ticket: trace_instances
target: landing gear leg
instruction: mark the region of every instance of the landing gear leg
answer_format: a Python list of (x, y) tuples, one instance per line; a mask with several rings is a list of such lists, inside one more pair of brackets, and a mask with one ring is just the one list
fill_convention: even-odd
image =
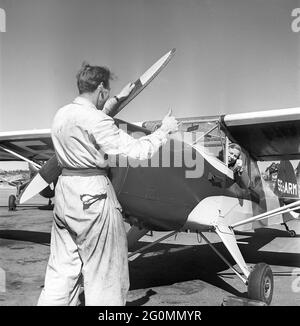
[(272, 270), (268, 265), (264, 263), (260, 263), (254, 266), (252, 270), (247, 266), (244, 260), (236, 241), (235, 236), (232, 230), (228, 226), (220, 225), (215, 225), (215, 231), (219, 236), (227, 249), (243, 273), (243, 276), (237, 271), (213, 245), (201, 232), (201, 235), (203, 238), (212, 248), (229, 267), (242, 280), (244, 284), (248, 286), (248, 298), (251, 300), (255, 300), (263, 302), (269, 305), (272, 299), (274, 285), (273, 278)]

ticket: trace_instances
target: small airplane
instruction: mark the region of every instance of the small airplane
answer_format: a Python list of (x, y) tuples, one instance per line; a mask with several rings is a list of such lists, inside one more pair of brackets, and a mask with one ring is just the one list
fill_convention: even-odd
[(29, 177), (22, 177), (12, 178), (14, 179), (8, 178), (0, 177), (0, 182), (11, 186), (16, 188), (16, 195), (12, 194), (9, 196), (8, 203), (8, 209), (11, 211), (16, 209), (17, 201), (18, 200), (22, 190), (24, 190), (26, 185), (28, 184), (30, 180)]
[[(168, 141), (151, 160), (123, 162), (118, 158), (111, 158), (115, 165), (110, 165), (110, 177), (124, 213), (124, 219), (132, 226), (127, 234), (129, 251), (141, 237), (152, 231), (170, 231), (170, 233), (149, 245), (129, 254), (130, 259), (152, 246), (179, 232), (194, 232), (200, 235), (241, 280), (248, 288), (248, 295), (250, 299), (262, 301), (267, 304), (271, 303), (274, 287), (273, 275), (270, 267), (263, 262), (251, 267), (247, 265), (238, 246), (236, 232), (255, 229), (275, 224), (287, 223), (291, 220), (299, 219), (300, 200), (297, 181), (284, 174), (287, 168), (290, 172), (288, 160), (300, 160), (300, 108), (283, 109), (215, 116), (177, 119), (181, 122), (180, 132), (171, 135)], [(55, 157), (49, 129), (28, 131), (0, 133), (0, 160), (16, 158), (36, 164), (33, 160), (46, 161), (21, 195), (20, 203), (24, 202), (36, 194), (46, 189), (53, 191), (61, 170)], [(238, 143), (242, 149), (241, 158), (244, 163), (244, 169), (251, 181), (251, 187), (243, 187), (235, 177), (234, 173), (228, 166), (228, 149), (231, 142)], [(262, 176), (258, 166), (259, 161), (282, 161), (282, 176), (275, 179), (272, 190)], [(120, 127), (126, 127), (127, 132), (135, 137), (148, 134), (160, 126), (158, 120), (133, 124), (121, 120), (115, 119), (116, 124)], [(173, 54), (174, 49), (163, 57), (156, 66), (152, 67), (135, 83), (136, 89), (126, 104), (152, 80), (154, 75), (169, 61)], [(212, 232), (217, 234), (240, 270), (234, 267), (215, 247), (203, 233)], [(118, 113), (123, 107), (119, 107), (114, 114)]]
[[(276, 224), (282, 224), (299, 218), (300, 203), (298, 186), (293, 167), (289, 160), (300, 159), (298, 144), (300, 133), (300, 108), (285, 109), (216, 116), (178, 119), (181, 123), (180, 132), (170, 136), (170, 139), (150, 161), (133, 162), (129, 165), (110, 167), (110, 176), (118, 198), (123, 208), (125, 221), (132, 226), (128, 233), (128, 242), (129, 250), (143, 236), (150, 231), (170, 231), (169, 237), (178, 232), (194, 232), (200, 235), (214, 250), (220, 257), (248, 287), (248, 298), (271, 304), (273, 292), (273, 276), (270, 267), (264, 263), (260, 263), (251, 268), (246, 264), (238, 246), (235, 232), (251, 230)], [(60, 169), (54, 164), (55, 158), (49, 129), (26, 132), (0, 134), (1, 159), (10, 152), (14, 151), (14, 157), (22, 155), (24, 160), (52, 158), (40, 168), (38, 173), (27, 186), (20, 199), (21, 203), (37, 192), (49, 188), (51, 183), (55, 184)], [(232, 141), (241, 144), (244, 167), (251, 181), (251, 188), (242, 188), (235, 179), (233, 171), (227, 165), (228, 146)], [(115, 119), (117, 125), (126, 125), (127, 132), (135, 137), (152, 132), (159, 126), (159, 121), (151, 121), (135, 124), (131, 124), (121, 120)], [(258, 161), (274, 161), (279, 161), (276, 180), (271, 180), (271, 187), (261, 175), (258, 165)], [(204, 232), (215, 232), (219, 237), (240, 269), (241, 273), (223, 256), (205, 236)], [(146, 248), (129, 254), (132, 258)], [(165, 236), (152, 244), (153, 245), (167, 238)], [(179, 137), (182, 131), (185, 137)], [(220, 152), (226, 153), (220, 158)], [(164, 165), (164, 159), (169, 163)]]
[[(29, 177), (11, 181), (2, 177), (2, 181), (7, 183), (16, 188), (16, 194), (9, 195), (8, 202), (8, 209), (12, 211), (16, 210), (18, 204), (21, 196), (25, 188), (43, 165), (54, 153), (52, 142), (49, 142), (49, 129), (45, 130), (40, 130), (36, 133), (32, 131), (4, 132), (0, 132), (0, 161), (23, 161), (28, 163), (29, 171)], [(51, 205), (51, 200), (54, 196), (54, 185), (51, 185), (40, 192), (41, 196), (49, 200), (48, 205)], [(43, 135), (47, 135), (48, 140), (45, 140), (47, 144), (42, 143), (44, 138)], [(47, 147), (49, 144), (50, 149), (43, 150), (42, 146)]]

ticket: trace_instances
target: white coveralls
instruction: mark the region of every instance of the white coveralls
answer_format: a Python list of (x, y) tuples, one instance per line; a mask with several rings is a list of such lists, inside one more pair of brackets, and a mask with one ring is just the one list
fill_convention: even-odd
[[(121, 208), (109, 179), (104, 175), (97, 175), (91, 174), (73, 175), (61, 175), (56, 186), (54, 217), (51, 236), (50, 256), (47, 267), (44, 286), (37, 305), (78, 305), (81, 283), (83, 278), (85, 301), (85, 305), (125, 305), (129, 284), (127, 241), (121, 212)], [(112, 118), (100, 111), (88, 100), (79, 96), (70, 104), (65, 106), (58, 111), (54, 119), (52, 127), (52, 138), (58, 160), (62, 167), (70, 169), (77, 169), (103, 167), (105, 163), (104, 153), (111, 154), (119, 154), (124, 156), (142, 160), (152, 157), (162, 144), (167, 141), (166, 133), (160, 129), (149, 135), (136, 140), (117, 127)]]

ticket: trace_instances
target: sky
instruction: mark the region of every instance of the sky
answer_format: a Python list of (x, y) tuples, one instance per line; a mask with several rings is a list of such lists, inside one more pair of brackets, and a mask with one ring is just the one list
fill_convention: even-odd
[(300, 7), (300, 0), (122, 0), (0, 0), (0, 7), (6, 12), (6, 32), (0, 33), (0, 131), (49, 128), (57, 109), (73, 100), (77, 95), (75, 76), (83, 60), (96, 65), (108, 66), (117, 77), (112, 83), (112, 95), (117, 94), (126, 83), (134, 81), (158, 59), (172, 48), (176, 48), (176, 54), (168, 65), (153, 82), (117, 116), (128, 121), (154, 120), (161, 119), (171, 107), (176, 118), (266, 110), (300, 106), (300, 32), (294, 32), (290, 26), (295, 18), (291, 16), (293, 9)]

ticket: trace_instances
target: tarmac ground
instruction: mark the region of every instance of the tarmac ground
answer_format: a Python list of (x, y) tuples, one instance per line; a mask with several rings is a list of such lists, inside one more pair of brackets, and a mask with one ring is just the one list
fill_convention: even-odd
[[(129, 262), (130, 274), (130, 290), (128, 295), (127, 306), (220, 306), (225, 298), (229, 296), (245, 298), (247, 294), (247, 288), (241, 281), (201, 238), (191, 233), (180, 233), (151, 248), (137, 258)], [(17, 207), (17, 211), (7, 211), (7, 201), (9, 194), (13, 193), (13, 189), (0, 189), (0, 306), (32, 306), (36, 304), (43, 285), (46, 266), (49, 254), (50, 234), (52, 219), (52, 211), (44, 208), (48, 201), (38, 195), (32, 199), (28, 205)], [(296, 231), (297, 235), (293, 238), (289, 236), (282, 225), (262, 229), (238, 235), (239, 246), (246, 261), (250, 266), (263, 261), (271, 266), (274, 276), (274, 292), (271, 306), (300, 306), (300, 221), (292, 221), (288, 226)], [(214, 233), (205, 234), (229, 261), (233, 261), (223, 245)], [(143, 237), (137, 244), (137, 248), (154, 241), (166, 233), (154, 232)]]

